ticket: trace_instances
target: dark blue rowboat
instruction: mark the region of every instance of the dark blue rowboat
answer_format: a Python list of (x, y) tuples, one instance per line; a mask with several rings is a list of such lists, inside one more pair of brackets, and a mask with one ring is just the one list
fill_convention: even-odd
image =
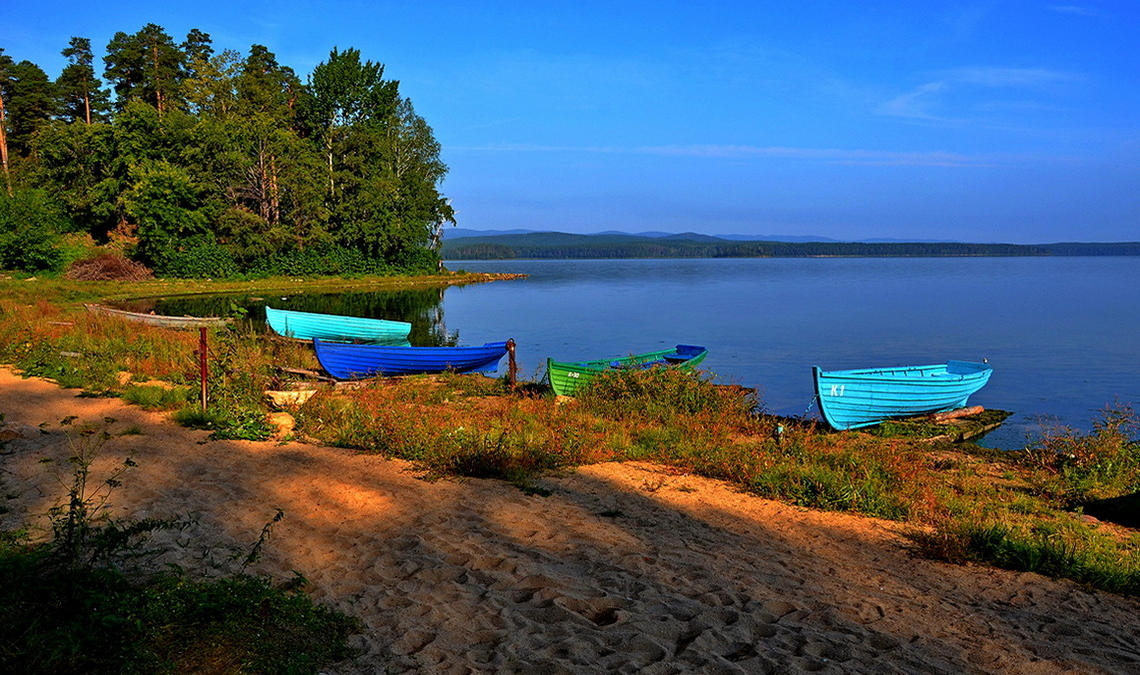
[(950, 360), (946, 364), (840, 371), (824, 371), (817, 367), (813, 368), (817, 400), (823, 417), (833, 429), (844, 430), (874, 425), (888, 419), (914, 416), (964, 407), (968, 398), (988, 382), (993, 369), (988, 364)]
[(461, 347), (408, 347), (341, 343), (314, 339), (313, 343), (317, 359), (328, 373), (338, 379), (358, 379), (372, 377), (444, 372), (449, 371), (463, 373), (495, 370), (499, 362), (508, 351), (507, 342), (491, 342), (481, 346)]

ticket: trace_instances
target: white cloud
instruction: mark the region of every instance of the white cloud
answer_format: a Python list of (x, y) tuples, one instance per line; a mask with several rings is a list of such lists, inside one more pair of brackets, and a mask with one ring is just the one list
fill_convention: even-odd
[(922, 85), (915, 90), (901, 95), (880, 105), (875, 111), (879, 114), (890, 116), (924, 119), (938, 119), (929, 111), (939, 100), (938, 94), (944, 91), (948, 87), (944, 82), (938, 81)]
[(946, 78), (958, 83), (995, 88), (1041, 88), (1081, 81), (1083, 77), (1073, 73), (1036, 68), (980, 67), (970, 67), (943, 71)]
[[(997, 92), (1012, 90), (1031, 92), (1037, 95), (1055, 95), (1086, 79), (1082, 74), (1039, 68), (1021, 68), (978, 66), (944, 70), (934, 73), (938, 79), (921, 85), (882, 103), (874, 111), (879, 115), (947, 123), (960, 123), (964, 121), (963, 111), (969, 110), (973, 114), (982, 111), (994, 112), (1011, 108), (1008, 101), (994, 100), (988, 97), (1005, 95)], [(1018, 100), (1015, 105), (1023, 110), (1048, 110), (1052, 107), (1038, 101)]]
[(1065, 5), (1053, 5), (1048, 7), (1053, 12), (1078, 16), (1093, 17), (1102, 17), (1107, 15), (1104, 12), (1098, 9), (1085, 6)]

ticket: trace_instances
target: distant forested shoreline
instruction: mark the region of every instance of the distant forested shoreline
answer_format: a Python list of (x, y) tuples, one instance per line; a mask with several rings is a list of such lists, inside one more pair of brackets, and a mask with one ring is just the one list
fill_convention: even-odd
[(215, 49), (210, 36), (194, 28), (178, 43), (158, 25), (148, 24), (135, 33), (117, 32), (99, 59), (87, 38), (74, 37), (62, 51), (69, 64), (53, 79), (33, 62), (0, 52), (0, 269), (55, 271), (96, 250), (123, 255), (163, 276), (222, 277), (243, 274), (331, 274), (437, 270), (442, 226), (455, 222), (453, 209), (438, 189), (447, 171), (432, 130), (380, 64), (362, 58), (357, 49), (334, 50), (303, 79), (264, 46), (252, 45), (247, 53)]
[(441, 256), (449, 260), (677, 258), (890, 257), (1027, 256), (1140, 256), (1140, 242), (1100, 243), (1061, 243), (1026, 245), (931, 242), (908, 243), (735, 241), (702, 235), (661, 237), (649, 237), (633, 235), (581, 235), (550, 232), (458, 238), (444, 241)]

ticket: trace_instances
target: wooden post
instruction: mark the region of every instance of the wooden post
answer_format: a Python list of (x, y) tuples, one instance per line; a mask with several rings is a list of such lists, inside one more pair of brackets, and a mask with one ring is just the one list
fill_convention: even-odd
[(509, 358), (508, 372), (508, 380), (511, 387), (515, 389), (517, 382), (516, 342), (512, 338), (507, 340), (508, 360)]
[(207, 349), (207, 327), (200, 327), (200, 340), (199, 351), (200, 373), (200, 405), (203, 412), (207, 409), (207, 384), (208, 372)]

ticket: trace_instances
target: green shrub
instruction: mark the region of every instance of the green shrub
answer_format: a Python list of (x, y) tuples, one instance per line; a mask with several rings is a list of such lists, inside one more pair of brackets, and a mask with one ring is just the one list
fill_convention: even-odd
[(1111, 592), (1132, 595), (1140, 595), (1140, 551), (1109, 533), (1105, 533), (1074, 521), (1068, 523), (1034, 519), (1031, 525), (1003, 523), (976, 517), (966, 517), (948, 523), (934, 531), (912, 533), (912, 537), (926, 555), (956, 562), (972, 561), (985, 563), (1012, 570), (1034, 572), (1053, 577), (1066, 578)]
[(0, 189), (0, 269), (11, 269), (33, 272), (58, 270), (64, 263), (65, 253), (60, 244), (60, 234), (69, 228), (69, 222), (58, 202), (41, 190), (21, 189), (14, 190), (11, 196)]
[(1136, 438), (1140, 420), (1130, 405), (1118, 404), (1105, 409), (1094, 423), (1092, 433), (1080, 433), (1068, 428), (1053, 429), (1038, 442), (1011, 456), (1022, 465), (1036, 470), (1036, 489), (1038, 493), (1067, 505), (1077, 504), (1097, 499), (1109, 498), (1140, 491), (1140, 443)]
[(172, 417), (176, 423), (189, 428), (212, 431), (210, 440), (249, 440), (258, 441), (268, 439), (273, 431), (266, 422), (264, 413), (254, 410), (233, 410), (213, 409), (203, 410), (198, 406), (190, 406), (175, 412)]
[(383, 275), (392, 273), (394, 269), (382, 260), (370, 257), (358, 250), (336, 246), (324, 247), (285, 251), (254, 261), (248, 272), (254, 276), (286, 276), (301, 277)]
[(147, 410), (173, 410), (183, 408), (186, 404), (191, 395), (191, 390), (185, 387), (168, 387), (156, 385), (130, 385), (120, 396), (127, 402)]
[[(207, 672), (249, 672), (289, 675), (315, 674), (325, 664), (352, 656), (346, 638), (359, 629), (356, 620), (319, 606), (299, 592), (305, 581), (300, 575), (280, 585), (266, 578), (247, 574), (207, 581), (176, 569), (152, 575), (154, 556), (163, 553), (148, 540), (155, 531), (179, 527), (179, 521), (147, 519), (139, 521), (110, 517), (105, 509), (107, 498), (132, 462), (124, 462), (123, 468), (98, 485), (89, 484), (89, 467), (109, 435), (105, 428), (83, 426), (72, 436), (74, 455), (68, 462), (73, 471), (67, 502), (50, 512), (51, 539), (32, 544), (24, 533), (0, 532), (0, 605), (5, 611), (0, 626), (0, 672), (33, 675), (80, 673), (95, 675), (177, 675)], [(252, 561), (270, 525), (281, 519), (279, 511), (245, 560)]]
[(656, 367), (645, 369), (609, 369), (596, 376), (576, 395), (581, 404), (593, 412), (605, 415), (646, 417), (666, 421), (681, 415), (694, 415), (701, 414), (722, 416), (737, 422), (746, 422), (760, 407), (754, 392), (737, 388), (716, 386), (710, 377), (673, 368)]
[(158, 253), (152, 254), (155, 272), (160, 276), (179, 278), (213, 278), (222, 279), (236, 277), (239, 273), (239, 267), (232, 253), (224, 246), (211, 240), (202, 238), (184, 247), (166, 249)]

